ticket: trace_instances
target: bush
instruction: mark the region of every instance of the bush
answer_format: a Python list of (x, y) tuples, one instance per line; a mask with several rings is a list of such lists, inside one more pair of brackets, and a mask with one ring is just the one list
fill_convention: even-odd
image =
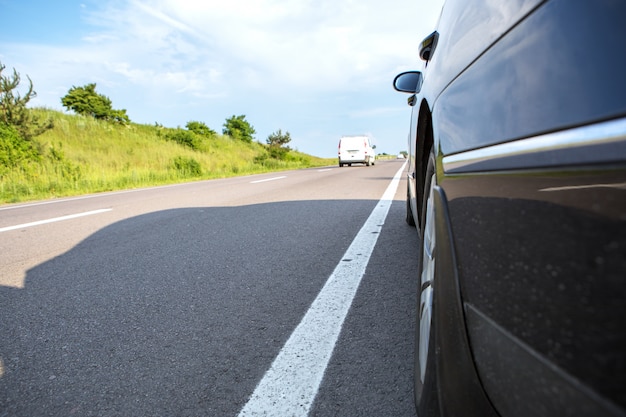
[(0, 175), (10, 170), (31, 162), (38, 162), (41, 158), (39, 151), (34, 146), (32, 142), (24, 140), (20, 135), (16, 128), (5, 123), (0, 122)]
[(190, 131), (198, 135), (205, 137), (210, 138), (216, 135), (216, 132), (208, 127), (205, 123), (196, 121), (190, 121), (186, 124), (186, 128)]
[(200, 164), (196, 159), (180, 156), (179, 156), (173, 159), (173, 165), (174, 169), (178, 171), (181, 176), (185, 178), (190, 177), (198, 177), (202, 175), (202, 169)]
[(288, 148), (273, 146), (269, 146), (268, 150), (270, 157), (276, 159), (280, 160), (284, 160), (289, 150)]
[(201, 138), (191, 131), (178, 128), (167, 132), (165, 135), (166, 139), (180, 144), (188, 147), (195, 150), (199, 150), (202, 142)]

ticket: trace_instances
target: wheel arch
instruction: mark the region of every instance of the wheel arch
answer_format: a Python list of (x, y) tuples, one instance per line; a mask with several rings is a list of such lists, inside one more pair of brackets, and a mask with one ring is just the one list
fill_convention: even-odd
[(497, 417), (498, 415), (484, 390), (475, 366), (466, 327), (465, 314), (461, 293), (454, 242), (448, 208), (448, 204), (444, 190), (435, 184), (433, 195), (436, 221), (435, 225), (437, 265), (435, 269), (434, 309), (433, 320), (437, 322), (435, 326), (435, 347), (437, 380), (439, 395), (439, 410), (441, 417), (464, 415), (487, 417)]
[(417, 123), (415, 142), (415, 147), (416, 153), (415, 158), (416, 168), (415, 166), (416, 178), (416, 193), (417, 199), (416, 204), (418, 221), (421, 221), (424, 195), (424, 187), (429, 155), (434, 145), (434, 139), (432, 123), (432, 114), (428, 102), (424, 99), (420, 106)]

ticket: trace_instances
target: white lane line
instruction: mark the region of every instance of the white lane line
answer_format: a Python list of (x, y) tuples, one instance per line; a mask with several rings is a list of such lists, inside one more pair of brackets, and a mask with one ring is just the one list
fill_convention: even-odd
[(32, 203), (27, 203), (23, 204), (0, 207), (0, 211), (18, 209), (27, 207), (31, 207), (43, 205), (57, 204), (66, 202), (97, 198), (106, 197), (123, 194), (134, 193), (146, 191), (150, 191), (156, 189), (160, 189), (178, 187), (189, 185), (191, 183), (182, 183), (178, 184), (174, 184), (144, 188), (125, 190), (86, 195), (77, 197), (73, 197), (54, 199)]
[(91, 215), (98, 214), (110, 211), (113, 209), (100, 209), (97, 210), (70, 215), (54, 218), (33, 222), (12, 226), (0, 228), (0, 233), (24, 228), (30, 227), (61, 221), (68, 220)]
[(318, 172), (323, 172), (330, 171), (334, 170), (331, 168), (327, 168), (325, 169), (319, 169)]
[(244, 408), (240, 411), (239, 416), (307, 416), (315, 397), (338, 338), (344, 321), (360, 283), (397, 189), (404, 166), (403, 165), (391, 182), (376, 207), (372, 212), (311, 306), (257, 386)]
[(275, 177), (267, 179), (253, 181), (249, 182), (252, 184), (265, 182), (277, 180), (287, 178), (286, 176), (278, 176), (280, 177)]

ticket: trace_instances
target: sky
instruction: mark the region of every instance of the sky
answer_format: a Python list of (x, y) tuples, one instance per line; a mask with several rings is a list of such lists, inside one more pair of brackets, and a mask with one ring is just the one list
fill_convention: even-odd
[(443, 0), (63, 0), (0, 0), (0, 62), (7, 67), (2, 75), (9, 75), (14, 68), (22, 77), (21, 89), (27, 86), (27, 75), (32, 81), (37, 95), (28, 105), (65, 111), (60, 101), (71, 87), (97, 83), (96, 92), (110, 98), (114, 109), (125, 109), (132, 122), (184, 128), (188, 121), (201, 121), (220, 134), (225, 120), (234, 115), (244, 115), (256, 131), (255, 140), (264, 144), (271, 133), (281, 130), (291, 134), (290, 147), (315, 156), (336, 158), (338, 140), (343, 135), (368, 134), (379, 152), (393, 154), (406, 150), (410, 111), (405, 95), (392, 90), (392, 80), (399, 72), (422, 68), (417, 45), (435, 28)]

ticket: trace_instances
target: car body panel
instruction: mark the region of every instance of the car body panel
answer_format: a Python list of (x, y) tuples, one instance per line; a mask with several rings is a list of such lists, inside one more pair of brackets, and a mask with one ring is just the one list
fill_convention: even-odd
[[(597, 167), (487, 175), (480, 173), (463, 175), (445, 182), (465, 310), (472, 313), (467, 315), (468, 332), (479, 373), (493, 401), (504, 415), (621, 415), (613, 410), (612, 403), (624, 405), (624, 323), (626, 315), (624, 278), (626, 242), (626, 169), (608, 166), (603, 170)], [(528, 414), (529, 407), (544, 407), (542, 413)], [(481, 235), (480, 244), (476, 244), (476, 235)]]
[(443, 92), (448, 85), (497, 41), (536, 7), (545, 0), (511, 0), (507, 1), (491, 0), (446, 0), (439, 21), (437, 32), (442, 36), (439, 36), (428, 63), (429, 69), (425, 74), (427, 93), (429, 97), (436, 100), (439, 93)]
[[(439, 133), (441, 152), (445, 155), (595, 122), (616, 118), (626, 114), (626, 57), (624, 53), (626, 34), (626, 1), (606, 0), (599, 2), (554, 0), (546, 3), (511, 30), (450, 84), (439, 97), (433, 108), (434, 117), (440, 118)], [(477, 93), (490, 100), (476, 100)], [(577, 46), (567, 49), (566, 44)]]
[(626, 415), (626, 247), (626, 53), (626, 2), (620, 0), (478, 1), (448, 0), (443, 8), (433, 49), (422, 73), (421, 89), (413, 97), (409, 138), (408, 199), (415, 219), (420, 219), (424, 161), (431, 147), (437, 158), (437, 222), (438, 260), (435, 296), (437, 307), (437, 369), (442, 415), (554, 416)]

